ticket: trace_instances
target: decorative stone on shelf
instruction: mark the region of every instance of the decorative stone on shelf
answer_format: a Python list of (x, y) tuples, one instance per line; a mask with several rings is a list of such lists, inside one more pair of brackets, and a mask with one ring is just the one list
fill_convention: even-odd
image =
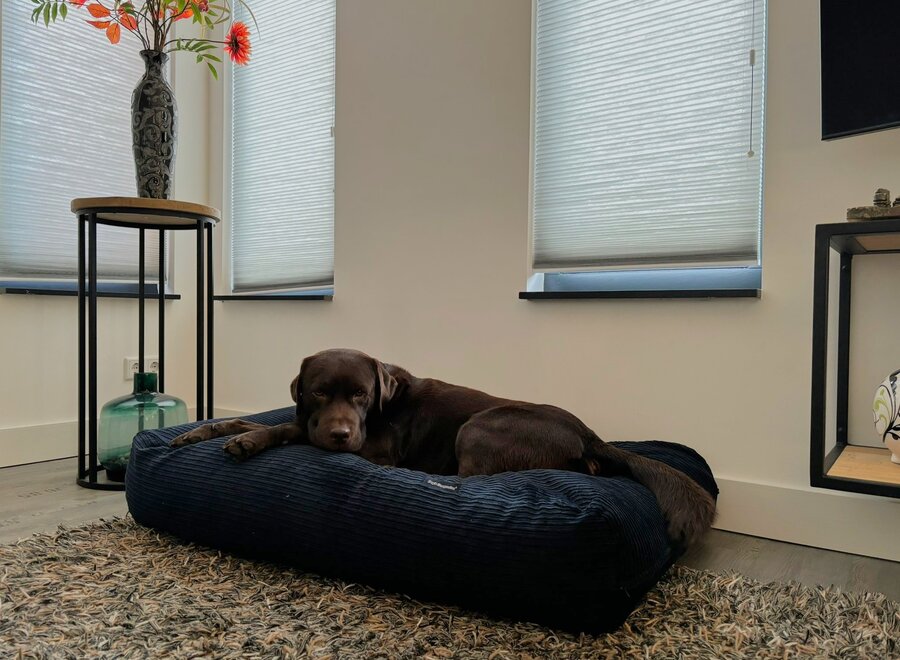
[(852, 222), (869, 220), (900, 219), (900, 197), (897, 197), (891, 206), (891, 195), (889, 190), (882, 188), (878, 188), (875, 193), (872, 206), (852, 207), (847, 210), (847, 220)]

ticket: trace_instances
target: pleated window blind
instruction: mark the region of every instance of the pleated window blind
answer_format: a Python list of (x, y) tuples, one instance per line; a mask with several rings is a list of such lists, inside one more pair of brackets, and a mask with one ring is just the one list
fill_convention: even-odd
[[(231, 183), (232, 263), (232, 290), (243, 291), (331, 286), (333, 279), (334, 152), (332, 132), (335, 95), (335, 0), (295, 0), (286, 16), (282, 0), (254, 0), (251, 6), (260, 26), (248, 67), (235, 67), (232, 88), (232, 179)], [(239, 17), (252, 27), (251, 19), (239, 9)]]
[(541, 271), (724, 264), (758, 265), (761, 221), (766, 0), (537, 0), (533, 162), (533, 266)]
[[(31, 2), (3, 0), (0, 10), (0, 278), (49, 279), (72, 279), (77, 273), (77, 223), (70, 209), (71, 198), (111, 195), (134, 196), (135, 185), (131, 138), (130, 102), (132, 90), (143, 73), (143, 65), (130, 35), (123, 35), (121, 44), (111, 46), (102, 32), (82, 23), (87, 13), (71, 11), (67, 21), (48, 28), (30, 23)], [(137, 280), (138, 232), (102, 226), (98, 230), (98, 275), (104, 280)], [(154, 237), (147, 241), (147, 279), (157, 277), (157, 242)]]

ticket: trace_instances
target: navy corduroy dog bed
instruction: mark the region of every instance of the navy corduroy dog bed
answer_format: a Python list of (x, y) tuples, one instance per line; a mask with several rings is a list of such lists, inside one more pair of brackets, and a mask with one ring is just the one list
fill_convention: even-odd
[[(536, 470), (462, 479), (376, 465), (351, 454), (326, 452), (310, 446), (292, 445), (271, 449), (240, 464), (222, 451), (223, 438), (173, 450), (167, 443), (195, 424), (137, 434), (126, 475), (126, 496), (135, 521), (197, 543), (248, 556), (284, 562), (309, 570), (428, 599), (459, 604), (473, 609), (575, 631), (600, 632), (618, 627), (677, 557), (654, 497), (646, 487), (624, 477), (606, 478), (553, 470)], [(677, 444), (649, 441), (616, 443), (619, 447), (662, 461), (689, 475), (715, 497), (718, 491), (708, 465), (695, 451)], [(246, 417), (271, 426), (293, 419), (294, 407)]]

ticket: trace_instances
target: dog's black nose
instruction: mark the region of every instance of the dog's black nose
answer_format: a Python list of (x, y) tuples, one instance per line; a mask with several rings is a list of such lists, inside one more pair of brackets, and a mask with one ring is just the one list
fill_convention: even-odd
[(330, 431), (331, 439), (340, 444), (346, 443), (350, 436), (350, 428), (337, 428)]

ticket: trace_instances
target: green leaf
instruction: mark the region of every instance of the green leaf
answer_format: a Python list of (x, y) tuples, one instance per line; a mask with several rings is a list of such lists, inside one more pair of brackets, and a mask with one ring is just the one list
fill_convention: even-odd
[(221, 58), (211, 54), (206, 54), (202, 57), (208, 58), (206, 59), (211, 60), (221, 63), (222, 62)]
[(51, 17), (54, 22), (57, 20), (59, 8), (59, 4), (55, 2), (52, 6)]
[(209, 62), (207, 62), (207, 66), (208, 66), (210, 71), (215, 79), (218, 80), (218, 75), (216, 70), (213, 64)]
[(51, 4), (48, 3), (44, 6), (43, 17), (45, 24), (45, 26), (49, 26), (50, 21), (51, 9)]
[(64, 20), (66, 19), (68, 11), (67, 6), (65, 2), (60, 5), (60, 9), (59, 11), (62, 18)]

